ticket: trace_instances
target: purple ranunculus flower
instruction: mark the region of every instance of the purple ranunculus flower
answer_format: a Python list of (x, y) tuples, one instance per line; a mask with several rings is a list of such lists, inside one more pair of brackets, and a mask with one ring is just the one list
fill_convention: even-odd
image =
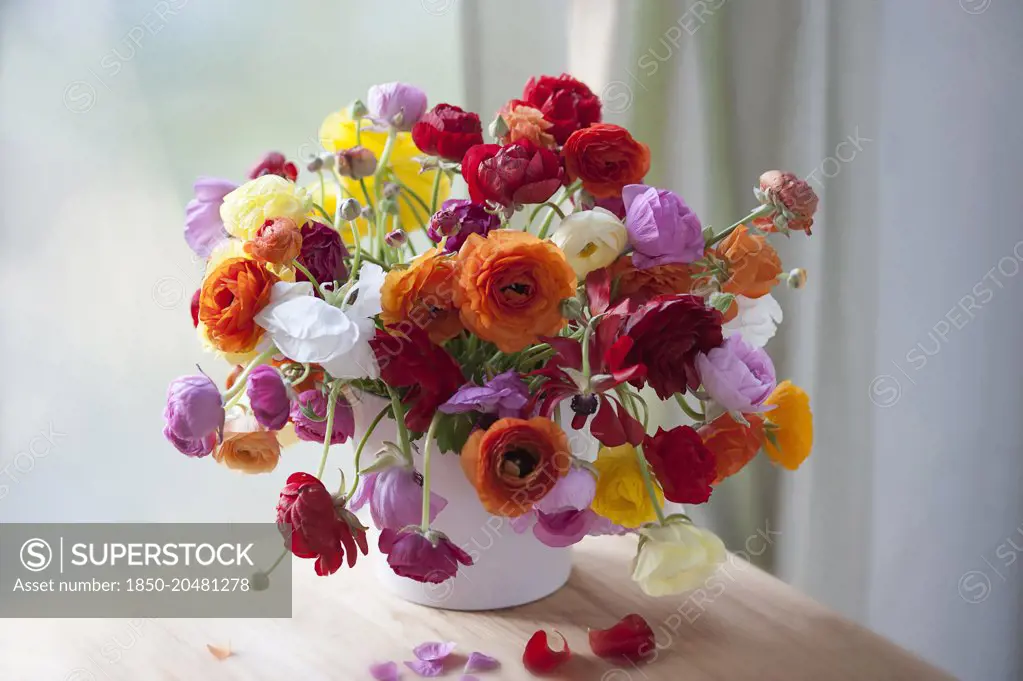
[(484, 206), (465, 199), (449, 199), (443, 202), (441, 209), (431, 218), (427, 232), (430, 239), (436, 243), (440, 242), (443, 237), (448, 237), (444, 248), (446, 252), (457, 253), (470, 234), (476, 233), (484, 237), (492, 230), (500, 227), (500, 218), (486, 211)]
[(510, 370), (492, 378), (483, 387), (468, 383), (460, 388), (450, 399), (439, 407), (440, 411), (447, 414), (465, 413), (475, 411), (487, 414), (495, 414), (498, 418), (519, 417), (529, 400), (528, 388), (515, 370)]
[(369, 117), (380, 127), (392, 126), (403, 131), (410, 131), (427, 110), (427, 97), (424, 91), (412, 85), (399, 82), (392, 82), (372, 86), (368, 91), (367, 106)]
[[(320, 284), (335, 281), (344, 281), (348, 275), (343, 259), (348, 253), (338, 232), (331, 227), (322, 223), (312, 221), (306, 223), (301, 227), (302, 245), (298, 260)], [(299, 270), (296, 274), (296, 281), (309, 281), (304, 273)]]
[(568, 474), (559, 480), (547, 495), (536, 504), (533, 510), (511, 520), (512, 528), (517, 532), (524, 532), (531, 527), (536, 538), (545, 545), (558, 548), (571, 546), (589, 534), (595, 534), (598, 528), (603, 528), (602, 518), (590, 509), (596, 490), (596, 481), (592, 473), (580, 467), (573, 467)]
[(761, 348), (755, 348), (746, 343), (739, 335), (732, 335), (720, 346), (696, 357), (696, 367), (704, 388), (714, 401), (726, 410), (749, 413), (759, 411), (762, 404), (776, 387), (775, 369), (769, 355)]
[(270, 365), (260, 365), (254, 369), (248, 377), (246, 390), (254, 417), (259, 424), (269, 430), (279, 430), (285, 426), (289, 417), (291, 404), (287, 387), (278, 370)]
[[(355, 492), (348, 504), (349, 511), (357, 511), (368, 502), (372, 520), (377, 529), (386, 529), (399, 530), (408, 525), (417, 525), (421, 522), (423, 492), (422, 479), (413, 468), (399, 465), (381, 471), (362, 474)], [(432, 522), (448, 503), (444, 497), (431, 491), (430, 496), (430, 521)]]
[(643, 185), (635, 184), (624, 187), (622, 194), (626, 212), (625, 220), (630, 243), (634, 249), (633, 264), (639, 269), (674, 263), (690, 263), (702, 258), (704, 251), (704, 240), (700, 220), (680, 197), (673, 192)]
[(185, 239), (191, 249), (199, 256), (207, 258), (218, 244), (228, 237), (220, 215), (220, 208), (226, 195), (237, 188), (237, 184), (225, 179), (209, 177), (199, 177), (194, 184), (194, 198), (186, 205), (186, 218), (184, 230)]
[(178, 450), (189, 456), (204, 456), (211, 453), (219, 432), (223, 429), (225, 413), (220, 392), (216, 385), (206, 375), (193, 375), (177, 378), (169, 384), (164, 415), (166, 422), (163, 434)]
[[(326, 436), (326, 415), (328, 399), (320, 390), (308, 390), (301, 393), (291, 405), (291, 419), (294, 424), (297, 437), (302, 440), (322, 443)], [(334, 419), (330, 443), (335, 444), (343, 443), (353, 436), (355, 426), (353, 410), (349, 403), (343, 396), (339, 396), (334, 411)], [(302, 406), (307, 406), (313, 413), (324, 419), (318, 421), (312, 420), (303, 413)]]
[(443, 534), (432, 529), (425, 534), (417, 527), (400, 530), (384, 529), (380, 534), (378, 546), (380, 551), (387, 555), (388, 564), (396, 574), (421, 582), (430, 583), (440, 583), (456, 576), (459, 564), (467, 566), (473, 565), (472, 558)]

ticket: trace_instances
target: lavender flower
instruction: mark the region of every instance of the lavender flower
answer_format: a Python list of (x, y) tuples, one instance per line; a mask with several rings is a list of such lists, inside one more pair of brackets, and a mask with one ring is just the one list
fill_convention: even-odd
[(732, 335), (720, 346), (696, 357), (696, 366), (704, 388), (714, 401), (726, 410), (749, 413), (758, 411), (763, 403), (776, 387), (775, 369), (769, 355), (761, 348), (755, 348), (745, 342), (740, 335)]
[(494, 377), (483, 386), (479, 386), (469, 383), (463, 386), (446, 402), (439, 407), (440, 411), (447, 414), (464, 413), (474, 411), (486, 414), (495, 414), (498, 418), (513, 417), (520, 417), (522, 410), (529, 401), (528, 388), (515, 370), (510, 370)]
[(625, 186), (622, 195), (626, 211), (626, 225), (629, 235), (629, 240), (634, 249), (633, 264), (639, 269), (674, 263), (691, 263), (702, 257), (704, 250), (704, 240), (700, 220), (679, 196), (669, 191), (638, 184)]
[(447, 237), (444, 250), (453, 253), (458, 252), (469, 235), (475, 233), (485, 237), (492, 230), (500, 227), (500, 218), (494, 214), (488, 213), (482, 205), (463, 199), (450, 199), (443, 202), (441, 209), (431, 218), (427, 232), (430, 239), (436, 243)]
[(207, 258), (218, 244), (229, 236), (219, 213), (225, 196), (239, 186), (229, 180), (210, 177), (199, 177), (194, 184), (195, 198), (186, 205), (186, 218), (184, 230), (185, 239), (190, 248), (199, 256)]
[(367, 100), (368, 115), (380, 127), (390, 126), (402, 131), (410, 131), (415, 123), (423, 116), (427, 108), (427, 97), (424, 91), (409, 84), (398, 82), (394, 82), (371, 86)]

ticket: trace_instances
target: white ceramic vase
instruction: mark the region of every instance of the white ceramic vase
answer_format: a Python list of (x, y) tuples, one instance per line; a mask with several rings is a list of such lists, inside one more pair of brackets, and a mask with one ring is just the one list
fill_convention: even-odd
[[(505, 608), (530, 603), (554, 593), (567, 582), (571, 569), (571, 548), (550, 548), (537, 540), (531, 531), (519, 534), (512, 529), (508, 519), (491, 515), (483, 509), (474, 489), (465, 477), (457, 453), (440, 454), (436, 447), (431, 447), (431, 489), (448, 500), (447, 506), (436, 517), (432, 527), (442, 532), (474, 559), (474, 566), (460, 567), (456, 577), (441, 584), (424, 584), (396, 575), (388, 566), (384, 555), (374, 551), (378, 577), (383, 586), (400, 598), (423, 605), (452, 610), (472, 611)], [(353, 406), (356, 424), (355, 443), (360, 440), (365, 429), (387, 402), (376, 396), (365, 396)], [(371, 434), (363, 453), (363, 461), (368, 462), (384, 441), (398, 442), (396, 424), (386, 416)], [(415, 459), (416, 470), (422, 470), (421, 452)], [(367, 513), (364, 522), (370, 522)]]

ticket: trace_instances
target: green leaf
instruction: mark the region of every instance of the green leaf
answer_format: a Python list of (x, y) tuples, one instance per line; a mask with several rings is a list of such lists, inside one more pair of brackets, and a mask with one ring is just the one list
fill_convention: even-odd
[(442, 416), (437, 425), (435, 435), (439, 452), (453, 452), (460, 453), (473, 428), (474, 414), (455, 414)]
[(764, 432), (765, 432), (765, 436), (769, 443), (776, 449), (780, 451), (782, 449), (779, 444), (777, 438), (776, 434), (772, 428), (766, 428)]
[(735, 299), (734, 295), (730, 293), (715, 292), (710, 297), (710, 303), (712, 307), (725, 314), (731, 306)]

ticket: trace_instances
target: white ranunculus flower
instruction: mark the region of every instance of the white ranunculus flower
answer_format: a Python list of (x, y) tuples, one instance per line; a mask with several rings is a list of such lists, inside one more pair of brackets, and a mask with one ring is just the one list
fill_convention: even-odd
[(568, 262), (580, 280), (584, 279), (589, 272), (608, 266), (622, 254), (628, 243), (628, 233), (622, 222), (611, 212), (598, 206), (590, 210), (573, 213), (565, 218), (550, 238), (564, 253)]
[(641, 536), (639, 549), (632, 565), (632, 578), (648, 596), (658, 597), (678, 594), (703, 586), (706, 580), (727, 557), (727, 551), (721, 539), (708, 530), (683, 521), (671, 521), (665, 526), (646, 526), (637, 531)]
[(340, 309), (313, 295), (312, 286), (307, 282), (294, 283), (280, 282), (273, 286), (270, 303), (256, 315), (255, 321), (266, 330), (273, 343), (289, 358), (297, 362), (319, 363), (333, 378), (379, 378), (379, 368), (369, 342), (373, 336), (375, 327), (373, 317), (381, 312), (380, 291), (384, 278), (383, 270), (377, 265), (367, 262), (360, 269), (358, 282), (349, 293)]
[(776, 333), (777, 327), (783, 320), (783, 311), (775, 298), (768, 294), (758, 298), (752, 299), (740, 295), (735, 298), (738, 309), (738, 313), (733, 319), (723, 325), (724, 336), (729, 337), (738, 334), (750, 345), (754, 347), (764, 347), (767, 343)]

